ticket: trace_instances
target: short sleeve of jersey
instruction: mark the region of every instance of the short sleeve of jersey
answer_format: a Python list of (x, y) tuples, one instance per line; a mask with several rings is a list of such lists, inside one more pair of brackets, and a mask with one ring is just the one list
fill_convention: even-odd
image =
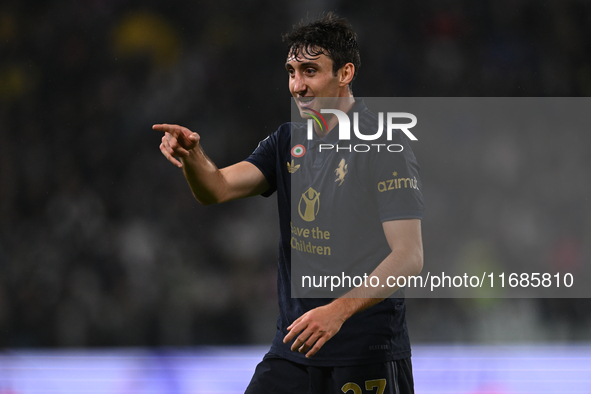
[(262, 193), (262, 196), (267, 197), (273, 194), (277, 189), (277, 163), (279, 142), (279, 138), (281, 127), (279, 129), (260, 142), (258, 146), (250, 156), (245, 161), (252, 163), (262, 172), (270, 186), (268, 190)]
[[(371, 175), (367, 178), (371, 184), (367, 186), (375, 193), (380, 218), (382, 222), (393, 220), (418, 218), (422, 220), (424, 209), (422, 186), (419, 175), (419, 167), (408, 140), (398, 129), (393, 133), (393, 139), (387, 143), (389, 149), (382, 149), (371, 156)], [(393, 152), (402, 149), (398, 152)]]

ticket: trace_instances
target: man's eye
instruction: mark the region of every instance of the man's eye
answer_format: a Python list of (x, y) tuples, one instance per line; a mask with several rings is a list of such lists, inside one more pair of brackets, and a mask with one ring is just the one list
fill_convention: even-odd
[(316, 70), (312, 68), (309, 68), (305, 70), (306, 74), (312, 74), (316, 72)]

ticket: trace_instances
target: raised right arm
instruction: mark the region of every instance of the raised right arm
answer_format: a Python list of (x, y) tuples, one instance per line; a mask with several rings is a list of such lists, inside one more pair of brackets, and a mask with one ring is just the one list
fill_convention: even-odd
[(182, 126), (165, 124), (153, 125), (153, 129), (164, 132), (160, 149), (164, 156), (172, 163), (178, 167), (183, 169), (184, 175), (195, 197), (200, 203), (205, 205), (223, 202), (261, 194), (269, 188), (269, 184), (260, 170), (250, 162), (240, 162), (220, 170), (207, 156), (199, 144), (200, 136), (196, 133)]

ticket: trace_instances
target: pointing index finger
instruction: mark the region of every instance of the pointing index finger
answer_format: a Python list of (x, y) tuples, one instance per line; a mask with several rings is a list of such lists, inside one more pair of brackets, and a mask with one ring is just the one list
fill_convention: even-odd
[(184, 127), (178, 125), (162, 124), (156, 124), (151, 127), (155, 130), (169, 133), (170, 134), (176, 138), (177, 137), (182, 134), (185, 129)]

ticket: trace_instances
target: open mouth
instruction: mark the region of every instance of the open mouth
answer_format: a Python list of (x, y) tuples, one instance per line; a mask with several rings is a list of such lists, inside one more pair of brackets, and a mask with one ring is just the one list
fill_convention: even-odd
[(298, 100), (302, 106), (306, 106), (310, 104), (314, 99), (314, 97), (300, 97)]

